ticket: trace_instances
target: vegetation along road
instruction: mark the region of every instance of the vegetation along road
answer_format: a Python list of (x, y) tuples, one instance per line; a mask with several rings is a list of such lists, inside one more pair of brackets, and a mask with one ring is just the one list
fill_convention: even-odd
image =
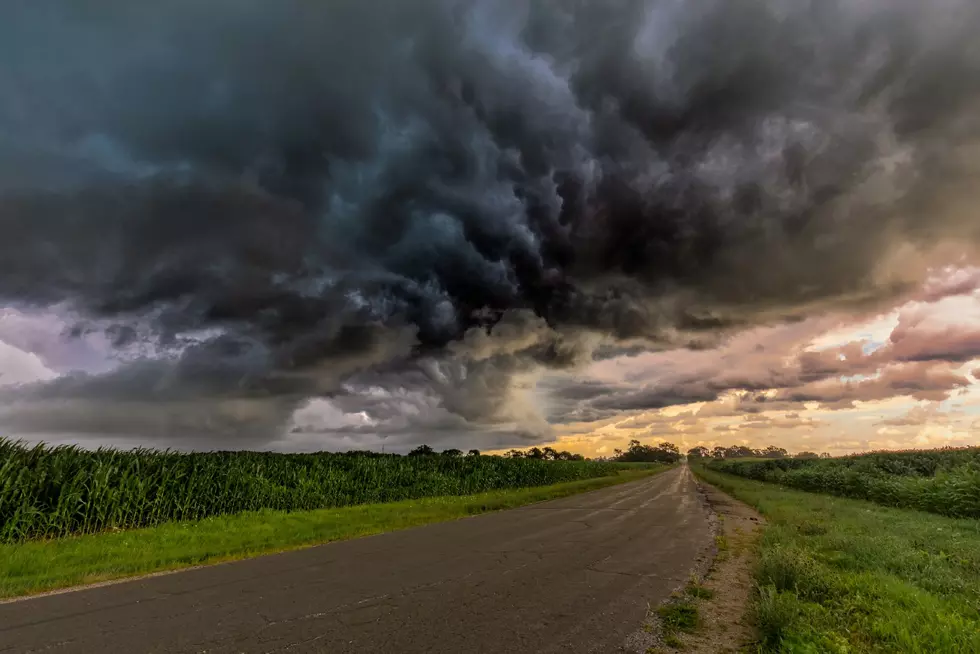
[[(910, 453), (887, 453), (808, 462), (724, 461), (692, 466), (697, 476), (759, 510), (768, 522), (758, 546), (753, 611), (760, 652), (851, 654), (865, 653), (970, 654), (980, 653), (980, 523), (974, 518), (946, 516), (976, 516), (976, 486), (968, 481), (973, 473), (965, 460), (977, 455), (975, 450)], [(823, 491), (803, 492), (788, 485)], [(944, 510), (937, 500), (946, 497)]]
[(0, 652), (209, 652), (493, 652), (524, 653), (617, 651), (642, 624), (649, 611), (683, 583), (713, 543), (709, 518), (689, 469), (685, 465), (637, 481), (510, 510), (189, 571), (0, 604)]

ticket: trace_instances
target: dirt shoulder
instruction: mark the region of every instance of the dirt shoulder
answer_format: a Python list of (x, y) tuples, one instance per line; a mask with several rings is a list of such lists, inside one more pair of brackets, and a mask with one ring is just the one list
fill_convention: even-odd
[(680, 652), (700, 654), (716, 654), (742, 651), (756, 640), (749, 612), (753, 583), (753, 570), (759, 549), (755, 546), (765, 520), (757, 511), (698, 479), (701, 496), (714, 515), (715, 545), (713, 560), (710, 556), (703, 566), (693, 571), (688, 583), (675, 591), (671, 598), (658, 607), (652, 609), (644, 627), (644, 638), (634, 640), (633, 646), (626, 649), (647, 654)]

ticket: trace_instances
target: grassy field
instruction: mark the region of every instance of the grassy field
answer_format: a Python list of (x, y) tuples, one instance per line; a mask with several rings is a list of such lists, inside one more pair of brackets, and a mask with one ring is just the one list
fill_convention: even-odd
[(316, 544), (359, 537), (533, 503), (598, 489), (638, 479), (668, 469), (661, 466), (623, 471), (616, 475), (525, 489), (505, 490), (460, 497), (439, 497), (320, 510), (287, 512), (267, 510), (212, 517), (192, 522), (171, 523), (136, 530), (85, 535), (53, 540), (0, 545), (0, 599), (136, 575), (243, 558)]
[(980, 517), (980, 447), (940, 450), (875, 453), (828, 459), (740, 459), (711, 461), (706, 464), (711, 469), (756, 480), (776, 483), (798, 489), (873, 501), (883, 505), (927, 511), (953, 517)]
[(516, 489), (616, 475), (623, 464), (502, 458), (487, 456), (406, 456), (359, 453), (282, 454), (249, 452), (181, 453), (146, 450), (124, 451), (108, 449), (89, 451), (74, 447), (26, 447), (0, 438), (0, 544), (148, 526), (258, 510), (306, 510), (442, 496), (459, 496), (505, 489)]
[(697, 476), (758, 509), (769, 521), (761, 542), (760, 563), (755, 575), (759, 588), (755, 602), (756, 622), (761, 634), (760, 651), (816, 654), (869, 652), (936, 653), (980, 653), (980, 522), (972, 519), (956, 519), (910, 510), (885, 507), (868, 502), (803, 492), (693, 466)]

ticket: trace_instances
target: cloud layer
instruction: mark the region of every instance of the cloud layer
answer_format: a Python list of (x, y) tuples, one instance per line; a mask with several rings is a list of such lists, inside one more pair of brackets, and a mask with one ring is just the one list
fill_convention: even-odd
[(673, 351), (627, 356), (595, 363), (578, 376), (554, 376), (546, 380), (554, 398), (552, 418), (559, 432), (594, 452), (606, 441), (619, 445), (630, 437), (676, 441), (683, 445), (740, 443), (756, 446), (775, 444), (795, 449), (830, 449), (838, 453), (865, 449), (976, 443), (970, 435), (980, 415), (980, 338), (980, 283), (970, 286), (956, 281), (965, 278), (966, 269), (942, 272), (952, 281), (942, 295), (933, 288), (889, 313), (858, 322), (841, 315), (813, 318), (791, 325), (744, 331), (718, 348), (704, 351)]
[[(383, 436), (401, 447), (436, 436), (504, 446), (541, 438), (554, 411), (612, 412), (711, 399), (726, 388), (767, 388), (835, 401), (819, 383), (831, 370), (782, 372), (760, 358), (751, 371), (707, 373), (657, 389), (609, 393), (587, 385), (559, 389), (550, 410), (540, 412), (530, 391), (542, 371), (576, 369), (598, 352), (713, 345), (729, 333), (825, 311), (867, 311), (920, 283), (930, 249), (952, 242), (973, 246), (979, 229), (965, 209), (969, 181), (977, 171), (980, 7), (969, 0), (728, 3), (720, 0), (565, 2), (418, 1), (338, 2), (179, 1), (138, 6), (119, 0), (89, 11), (69, 2), (16, 4), (0, 35), (0, 302), (27, 311), (57, 306), (131, 355), (111, 370), (70, 376), (13, 391), (1, 418), (18, 433), (75, 433), (177, 439), (200, 448), (266, 445), (291, 432)], [(365, 423), (293, 422), (313, 398), (329, 412), (368, 416)], [(923, 395), (956, 386), (907, 338), (904, 347), (923, 356)], [(877, 381), (882, 393), (915, 383), (900, 373)], [(566, 403), (594, 392), (584, 405)]]

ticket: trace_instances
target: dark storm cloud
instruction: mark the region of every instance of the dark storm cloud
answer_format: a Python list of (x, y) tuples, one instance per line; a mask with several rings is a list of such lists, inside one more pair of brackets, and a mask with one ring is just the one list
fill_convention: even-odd
[(556, 384), (550, 395), (551, 398), (574, 401), (591, 400), (615, 393), (623, 389), (618, 386), (590, 380), (582, 380), (560, 384)]
[[(302, 397), (334, 394), (349, 375), (374, 374), (383, 388), (428, 365), (456, 370), (452, 375), (410, 375), (449, 412), (480, 425), (513, 420), (514, 379), (538, 366), (571, 367), (597, 348), (637, 347), (637, 343), (712, 342), (713, 334), (822, 308), (864, 306), (896, 291), (907, 278), (883, 275), (880, 267), (895, 244), (976, 237), (975, 226), (938, 201), (957, 196), (977, 162), (971, 159), (980, 78), (980, 8), (965, 0), (881, 2), (566, 1), (262, 2), (255, 0), (141, 3), (114, 1), (91, 6), (70, 2), (8, 2), (0, 31), (0, 301), (25, 307), (64, 303), (103, 326), (120, 346), (145, 341), (170, 358), (98, 378), (77, 378), (35, 391), (38, 398), (124, 398), (136, 404), (174, 401), (160, 383), (202, 403), (240, 398), (269, 408), (270, 423)], [(220, 344), (183, 353), (189, 333), (207, 333)], [(606, 401), (608, 410), (650, 405), (639, 396)], [(182, 371), (194, 362), (214, 373), (144, 372), (146, 366)], [(116, 385), (115, 380), (143, 374), (166, 381)], [(521, 323), (479, 336), (506, 316)]]
[(652, 410), (682, 404), (686, 404), (713, 400), (718, 397), (718, 393), (709, 389), (698, 389), (692, 390), (682, 387), (675, 387), (664, 389), (644, 389), (597, 400), (592, 403), (595, 408), (602, 410), (622, 411), (639, 410)]

